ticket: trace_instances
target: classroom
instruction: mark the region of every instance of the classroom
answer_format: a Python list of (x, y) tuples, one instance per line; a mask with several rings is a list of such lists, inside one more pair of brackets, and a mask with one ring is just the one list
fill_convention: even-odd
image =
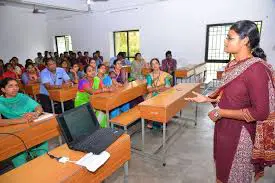
[(186, 1), (182, 0), (9, 0), (0, 0), (0, 175), (0, 183), (45, 183), (74, 182), (113, 183), (275, 183), (275, 0), (207, 0)]

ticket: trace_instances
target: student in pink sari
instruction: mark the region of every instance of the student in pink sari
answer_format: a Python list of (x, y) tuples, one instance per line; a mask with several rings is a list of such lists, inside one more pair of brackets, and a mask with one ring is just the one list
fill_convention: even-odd
[[(216, 178), (218, 183), (251, 183), (254, 170), (256, 174), (256, 179), (263, 174), (263, 170), (265, 166), (275, 164), (275, 137), (274, 133), (275, 119), (271, 117), (275, 110), (275, 103), (274, 82), (272, 82), (272, 74), (274, 72), (264, 59), (266, 58), (264, 52), (259, 47), (260, 36), (256, 24), (253, 22), (246, 20), (237, 22), (231, 26), (225, 42), (225, 51), (234, 55), (235, 60), (231, 61), (226, 68), (222, 80), (221, 86), (212, 94), (208, 96), (204, 96), (194, 92), (197, 97), (185, 99), (187, 100), (201, 103), (206, 102), (210, 102), (216, 106), (208, 115), (215, 124), (214, 141), (214, 157), (216, 168)], [(264, 151), (268, 153), (268, 157), (260, 153)], [(267, 133), (261, 133), (262, 126)], [(268, 148), (259, 150), (262, 147)], [(268, 140), (261, 140), (263, 138)]]

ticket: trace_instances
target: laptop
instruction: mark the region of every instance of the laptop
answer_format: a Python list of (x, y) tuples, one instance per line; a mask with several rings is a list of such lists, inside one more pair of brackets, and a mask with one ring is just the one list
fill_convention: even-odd
[(56, 118), (60, 127), (62, 135), (64, 138), (69, 148), (75, 150), (85, 152), (91, 152), (95, 154), (99, 154), (104, 151), (125, 132), (120, 129), (100, 128), (100, 126), (93, 109), (89, 103), (83, 105), (67, 111), (57, 116)]

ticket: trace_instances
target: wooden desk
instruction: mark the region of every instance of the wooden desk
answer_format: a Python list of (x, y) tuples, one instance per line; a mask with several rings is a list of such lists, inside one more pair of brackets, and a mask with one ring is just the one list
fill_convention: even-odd
[[(183, 98), (195, 96), (192, 93), (192, 91), (200, 92), (200, 83), (181, 83), (166, 91), (139, 104), (141, 119), (142, 117), (142, 149), (144, 152), (145, 128), (145, 124), (144, 119), (150, 120), (162, 123), (163, 125), (163, 140), (162, 144), (164, 155), (165, 155), (166, 132), (166, 123), (178, 112), (183, 108), (190, 102), (187, 101)], [(196, 108), (196, 117), (195, 121), (197, 121), (197, 105)], [(165, 165), (165, 160), (163, 157), (163, 161)]]
[[(203, 79), (205, 77), (206, 67), (206, 63), (203, 63), (196, 65), (194, 69), (195, 78), (195, 82), (201, 82), (200, 79), (201, 79), (201, 75), (203, 75)], [(197, 77), (199, 77), (199, 80), (197, 80)]]
[(62, 112), (64, 112), (64, 102), (70, 100), (75, 99), (76, 95), (78, 89), (76, 85), (73, 85), (75, 86), (69, 88), (55, 89), (48, 90), (50, 99), (51, 99), (51, 102), (53, 113), (55, 113), (54, 106), (53, 100), (54, 101), (61, 102), (61, 103)]
[(134, 99), (147, 93), (147, 88), (146, 81), (142, 81), (136, 80), (138, 81), (129, 82), (129, 83), (113, 92), (109, 93), (104, 93), (93, 95), (92, 95), (90, 99), (92, 106), (96, 109), (106, 111), (108, 126), (109, 124), (109, 112), (117, 107), (118, 107)]
[[(55, 117), (51, 117), (53, 118), (50, 118), (40, 122), (36, 122), (28, 124), (24, 124), (12, 125), (4, 127), (0, 127), (0, 133), (12, 133), (22, 138), (28, 148), (30, 148), (41, 143), (59, 135), (59, 128), (56, 120)], [(0, 137), (0, 161), (7, 159), (25, 150), (25, 148), (21, 141), (16, 137), (11, 135), (3, 135), (1, 134)]]
[(152, 69), (150, 68), (142, 68), (142, 75), (146, 76), (147, 75), (152, 72)]
[(189, 78), (190, 82), (191, 81), (191, 77), (193, 76), (197, 76), (201, 74), (202, 73), (204, 73), (205, 69), (205, 63), (200, 63), (202, 64), (190, 64), (184, 67), (178, 68), (175, 72), (175, 77), (178, 78), (185, 79)]
[(29, 84), (24, 86), (25, 90), (25, 93), (29, 95), (34, 97), (36, 101), (37, 99), (36, 95), (40, 94), (40, 83), (35, 83), (37, 84)]
[[(8, 172), (0, 177), (0, 182), (19, 182), (38, 183), (38, 182), (45, 183), (43, 182), (58, 183), (62, 182), (65, 183), (71, 182), (80, 183), (85, 183), (89, 182), (94, 183), (99, 183), (111, 175), (124, 164), (125, 176), (125, 182), (127, 182), (128, 174), (128, 162), (131, 157), (130, 143), (130, 139), (129, 135), (123, 134), (120, 138), (107, 148), (107, 150), (111, 155), (107, 162), (94, 173), (90, 172), (84, 168), (80, 166), (73, 163), (67, 163), (63, 164), (58, 162), (54, 159), (51, 159), (48, 155), (44, 155), (33, 160), (27, 163), (22, 166)], [(58, 147), (50, 152), (52, 154), (59, 157), (62, 156), (66, 156), (70, 158), (70, 160), (79, 160), (84, 154), (84, 153), (68, 149), (67, 145), (65, 144), (59, 147)]]

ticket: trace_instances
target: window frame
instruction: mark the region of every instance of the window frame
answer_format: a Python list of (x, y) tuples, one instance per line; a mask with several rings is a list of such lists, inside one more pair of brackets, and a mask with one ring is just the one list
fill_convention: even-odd
[[(211, 31), (209, 31), (211, 27), (216, 26), (226, 26), (235, 24), (233, 23), (219, 23), (217, 24), (207, 24), (206, 31), (206, 36), (205, 53), (205, 62), (210, 63), (228, 63), (232, 58), (232, 54), (229, 54), (229, 59), (227, 60), (218, 60), (208, 59), (208, 55), (209, 43), (209, 32)], [(260, 22), (260, 29), (259, 32), (261, 37), (261, 34), (263, 25), (263, 21), (261, 20), (256, 20), (258, 21), (254, 21), (257, 25), (258, 27), (258, 22)]]
[[(57, 35), (59, 36), (55, 36), (55, 41), (56, 51), (58, 54), (62, 54), (60, 53), (59, 53), (57, 41), (57, 38), (64, 37), (65, 40), (66, 38), (66, 36), (70, 36), (71, 37), (70, 35)], [(70, 51), (74, 51), (72, 50), (67, 50)], [(66, 46), (67, 48), (67, 45), (65, 45)], [(65, 43), (66, 44), (66, 40)], [(70, 46), (68, 46), (68, 47), (69, 47)]]
[(118, 53), (116, 53), (116, 42), (115, 37), (116, 33), (126, 32), (127, 34), (126, 39), (127, 37), (127, 53), (126, 57), (129, 61), (132, 57), (134, 59), (135, 57), (134, 56), (130, 56), (129, 53), (130, 53), (129, 40), (129, 32), (141, 32), (137, 29), (132, 29), (134, 30), (128, 30), (118, 31), (114, 31), (113, 34), (114, 52), (114, 56), (117, 56)]

